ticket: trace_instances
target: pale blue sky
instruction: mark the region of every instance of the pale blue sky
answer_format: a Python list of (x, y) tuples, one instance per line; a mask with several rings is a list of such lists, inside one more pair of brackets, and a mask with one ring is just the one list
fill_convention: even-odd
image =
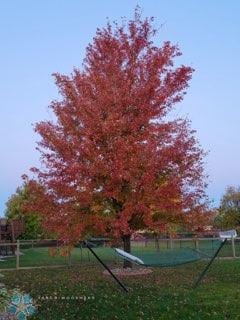
[(106, 17), (119, 20), (121, 16), (131, 17), (137, 3), (142, 7), (144, 15), (156, 17), (156, 26), (163, 25), (155, 42), (159, 44), (166, 39), (179, 44), (183, 54), (181, 61), (196, 68), (186, 99), (177, 107), (176, 115), (189, 117), (203, 147), (211, 152), (207, 157), (206, 171), (209, 175), (210, 184), (208, 190), (209, 197), (217, 204), (227, 185), (240, 185), (240, 149), (239, 145), (240, 131), (240, 105), (239, 101), (240, 49), (240, 0), (223, 1), (215, 0), (210, 1), (178, 0), (123, 0), (119, 1), (105, 0), (90, 0), (86, 1), (74, 0), (41, 0), (36, 1), (28, 0), (1, 0), (0, 5), (0, 39), (1, 43), (0, 58), (0, 148), (1, 152), (0, 165), (0, 215), (3, 214), (5, 203), (21, 182), (21, 175), (28, 172), (29, 167), (38, 165), (39, 153), (35, 150), (37, 137), (33, 132), (32, 123), (52, 117), (47, 109), (48, 103), (58, 95), (51, 73), (55, 72), (71, 73), (73, 66), (80, 66), (84, 55), (86, 45), (90, 42), (97, 28), (106, 24)]

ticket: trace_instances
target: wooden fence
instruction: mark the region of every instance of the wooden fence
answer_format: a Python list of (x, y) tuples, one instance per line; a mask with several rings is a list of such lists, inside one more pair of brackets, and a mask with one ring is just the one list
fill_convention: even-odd
[[(133, 248), (142, 248), (143, 250), (146, 248), (156, 248), (160, 250), (163, 249), (172, 249), (183, 248), (191, 244), (191, 247), (197, 249), (206, 242), (213, 242), (219, 238), (166, 238), (164, 239), (158, 239), (158, 242), (156, 239), (134, 240), (130, 241)], [(4, 243), (0, 242), (0, 247), (5, 247), (10, 246), (14, 249), (16, 260), (16, 269), (20, 269), (20, 263), (21, 249), (24, 250), (24, 247), (32, 248), (39, 247), (52, 247), (50, 246), (56, 247), (60, 246), (58, 240), (48, 239), (43, 240), (18, 240), (14, 243)], [(230, 239), (229, 243), (231, 247), (230, 248), (228, 244), (228, 249), (225, 256), (231, 257), (235, 258), (240, 257), (240, 237)]]

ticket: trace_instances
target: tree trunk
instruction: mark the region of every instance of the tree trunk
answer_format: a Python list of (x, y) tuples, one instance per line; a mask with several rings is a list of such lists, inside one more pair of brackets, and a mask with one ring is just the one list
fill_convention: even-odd
[[(125, 235), (122, 237), (123, 243), (123, 247), (125, 252), (130, 253), (131, 253), (131, 242), (130, 240), (131, 236), (129, 235)], [(132, 263), (130, 261), (126, 260), (124, 260), (123, 268), (132, 268)]]
[(160, 249), (159, 241), (159, 237), (157, 233), (155, 236), (155, 243), (157, 251), (161, 250)]

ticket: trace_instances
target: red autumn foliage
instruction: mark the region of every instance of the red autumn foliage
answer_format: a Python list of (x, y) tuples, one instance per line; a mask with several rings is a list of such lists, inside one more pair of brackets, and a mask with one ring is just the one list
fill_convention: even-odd
[(49, 255), (52, 257), (56, 257), (58, 254), (58, 249), (56, 248), (49, 247), (48, 250)]
[(40, 135), (39, 150), (41, 154), (42, 165), (40, 169), (34, 168), (35, 178), (29, 182), (35, 195), (35, 199), (30, 208), (42, 213), (45, 225), (50, 232), (54, 232), (66, 242), (75, 242), (88, 234), (101, 234), (110, 233), (118, 237), (130, 236), (137, 229), (165, 229), (169, 223), (187, 223), (188, 217), (202, 213), (205, 206), (205, 177), (203, 171), (203, 162), (204, 154), (197, 141), (188, 121), (184, 119), (170, 119), (169, 115), (176, 103), (181, 101), (192, 75), (193, 69), (183, 65), (176, 67), (174, 64), (175, 58), (181, 55), (179, 48), (168, 41), (157, 47), (152, 40), (156, 33), (152, 26), (152, 19), (142, 19), (137, 10), (134, 19), (122, 25), (114, 24), (98, 30), (92, 44), (87, 47), (85, 60), (82, 69), (75, 69), (70, 76), (55, 74), (56, 83), (62, 97), (62, 101), (53, 101), (51, 107), (56, 117), (56, 121), (42, 121), (36, 125), (36, 130)]

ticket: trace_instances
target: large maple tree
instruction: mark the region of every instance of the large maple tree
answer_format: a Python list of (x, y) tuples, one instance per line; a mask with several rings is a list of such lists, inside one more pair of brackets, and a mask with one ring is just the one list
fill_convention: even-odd
[(205, 204), (205, 178), (203, 170), (204, 153), (198, 143), (188, 121), (184, 119), (174, 119), (169, 116), (176, 103), (181, 101), (192, 75), (193, 69), (185, 65), (175, 66), (175, 59), (181, 54), (177, 46), (165, 41), (161, 46), (155, 45), (153, 41), (155, 34), (152, 18), (143, 19), (137, 9), (133, 20), (119, 24), (108, 23), (106, 27), (97, 31), (92, 43), (88, 45), (82, 69), (74, 69), (70, 76), (54, 74), (62, 99), (51, 103), (50, 107), (56, 116), (54, 121), (42, 121), (35, 126), (41, 137), (38, 148), (41, 154), (42, 167), (33, 169), (35, 177), (30, 183), (36, 195), (33, 205), (36, 211), (42, 213), (45, 225), (50, 232), (54, 231), (66, 242), (73, 243), (90, 234), (111, 234), (124, 240), (124, 249), (130, 251), (130, 236), (134, 231), (145, 228), (159, 230), (173, 223), (187, 223), (189, 217), (193, 222), (193, 215), (201, 214)]

